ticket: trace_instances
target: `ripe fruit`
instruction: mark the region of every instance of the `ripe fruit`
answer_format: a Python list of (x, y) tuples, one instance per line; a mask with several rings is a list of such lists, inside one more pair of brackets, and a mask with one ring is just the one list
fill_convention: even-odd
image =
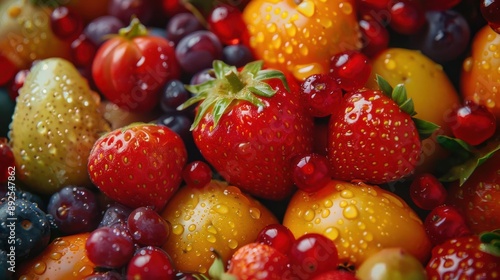
[(80, 233), (82, 234), (69, 235), (55, 238), (43, 252), (26, 262), (20, 264), (19, 271), (16, 272), (16, 279), (35, 279), (40, 278), (45, 279), (58, 280), (73, 279), (78, 278), (82, 279), (90, 275), (94, 272), (95, 264), (88, 259), (85, 247), (85, 243), (90, 233)]
[(411, 183), (409, 188), (410, 194), (412, 200), (419, 208), (427, 210), (431, 210), (436, 207), (442, 204), (446, 201), (447, 192), (442, 183), (433, 175), (429, 173), (423, 173), (416, 176)]
[(403, 200), (392, 193), (375, 186), (367, 185), (361, 182), (350, 183), (337, 180), (333, 180), (323, 188), (313, 193), (308, 193), (300, 190), (295, 193), (288, 206), (282, 224), (290, 229), (297, 238), (307, 233), (317, 233), (322, 234), (334, 241), (339, 253), (340, 264), (346, 263), (357, 267), (370, 256), (384, 248), (395, 247), (403, 248), (422, 262), (426, 260), (430, 252), (431, 244), (424, 229), (422, 222), (415, 213)]
[(308, 154), (301, 157), (294, 158), (292, 162), (293, 170), (292, 174), (294, 183), (299, 189), (309, 192), (313, 192), (321, 188), (325, 185), (330, 181), (330, 170), (327, 158), (321, 155), (317, 154)]
[(313, 74), (300, 83), (300, 92), (299, 92), (301, 99), (304, 103), (304, 106), (309, 114), (314, 117), (321, 117), (328, 116), (337, 112), (337, 108), (342, 98), (342, 90), (336, 81), (331, 75), (324, 73), (326, 74)]
[(448, 205), (442, 205), (435, 208), (429, 213), (424, 222), (424, 225), (427, 233), (433, 244), (436, 245), (440, 244), (450, 239), (463, 236), (467, 236), (471, 234), (471, 233), (462, 215), (455, 207)]
[(146, 247), (138, 250), (127, 265), (127, 279), (148, 280), (146, 279), (169, 280), (177, 279), (174, 276), (174, 269), (169, 257), (162, 249), (155, 247)]
[(129, 262), (134, 253), (134, 245), (132, 237), (126, 229), (118, 226), (114, 227), (100, 227), (91, 232), (85, 243), (85, 247), (86, 253), (90, 261), (101, 267), (110, 268), (120, 268)]
[(15, 109), (10, 133), (11, 145), (16, 162), (18, 179), (22, 181), (31, 189), (39, 193), (51, 194), (67, 185), (90, 185), (86, 162), (93, 145), (101, 133), (109, 131), (109, 126), (97, 109), (99, 105), (99, 98), (95, 92), (91, 91), (87, 82), (70, 62), (59, 58), (51, 58), (38, 62), (32, 69), (19, 93), (18, 102)]
[(293, 233), (286, 227), (281, 224), (270, 224), (262, 229), (257, 237), (256, 242), (263, 243), (272, 247), (273, 247), (284, 254), (287, 255), (292, 245), (295, 240)]
[(189, 100), (179, 108), (183, 109), (200, 101), (192, 128), (194, 141), (204, 157), (220, 174), (227, 181), (258, 197), (276, 200), (282, 200), (291, 194), (294, 189), (291, 173), (292, 169), (290, 161), (294, 156), (309, 153), (312, 149), (312, 136), (313, 120), (300, 105), (298, 87), (290, 78), (290, 89), (283, 73), (273, 70), (261, 70), (262, 62), (258, 61), (247, 64), (241, 71), (220, 61), (214, 61), (213, 70), (218, 79), (199, 84), (187, 86), (188, 90), (194, 93), (194, 97)]
[(427, 278), (425, 268), (419, 260), (401, 248), (385, 248), (366, 259), (356, 271), (356, 278), (360, 280), (381, 280), (385, 279), (398, 280), (426, 280)]
[(376, 74), (385, 78), (391, 85), (404, 84), (409, 98), (413, 100), (416, 112), (416, 117), (423, 120), (434, 123), (440, 127), (431, 137), (422, 141), (422, 150), (416, 173), (429, 172), (434, 169), (439, 160), (445, 157), (446, 153), (437, 142), (436, 137), (437, 134), (451, 135), (451, 131), (446, 122), (453, 109), (460, 105), (460, 101), (457, 92), (440, 65), (437, 64), (424, 55), (417, 51), (399, 48), (391, 48), (382, 52), (372, 60), (372, 74), (366, 86), (372, 89), (378, 89)]
[(351, 51), (344, 51), (336, 54), (331, 58), (330, 63), (329, 72), (331, 76), (344, 91), (353, 91), (362, 87), (366, 84), (371, 72), (371, 66), (368, 57), (359, 51), (349, 50)]
[(228, 185), (224, 182), (212, 180), (209, 184), (202, 188), (182, 187), (174, 195), (161, 213), (162, 217), (172, 225), (171, 232), (168, 239), (163, 248), (171, 257), (176, 268), (183, 272), (192, 272), (207, 273), (214, 259), (211, 248), (218, 252), (225, 264), (236, 250), (244, 245), (255, 241), (259, 233), (266, 225), (279, 223), (274, 215), (256, 200), (245, 194), (237, 187)]
[(500, 122), (500, 95), (496, 89), (500, 87), (500, 72), (496, 70), (500, 67), (500, 59), (496, 50), (500, 47), (500, 34), (496, 33), (488, 26), (485, 26), (476, 33), (473, 39), (471, 53), (469, 57), (464, 60), (463, 64), (462, 73), (460, 79), (460, 88), (465, 100), (470, 100), (479, 105), (483, 105), (494, 114), (498, 122)]
[(500, 270), (500, 255), (498, 249), (498, 240), (500, 240), (500, 235), (497, 231), (476, 236), (463, 237), (451, 239), (433, 248), (431, 258), (426, 267), (429, 280), (446, 279), (496, 279)]
[(177, 134), (168, 128), (160, 125), (140, 123), (134, 123), (125, 127), (114, 130), (104, 135), (96, 141), (88, 158), (88, 172), (93, 183), (105, 194), (128, 207), (135, 208), (142, 206), (150, 206), (157, 211), (161, 210), (180, 185), (182, 179), (181, 172), (187, 160), (187, 152), (183, 141)]
[(140, 207), (133, 210), (127, 218), (127, 227), (129, 232), (136, 243), (145, 246), (162, 246), (166, 241), (170, 232), (170, 226), (157, 212), (150, 208), (146, 207)]
[(249, 44), (257, 59), (262, 59), (267, 67), (287, 72), (292, 73), (296, 79), (302, 80), (313, 74), (327, 73), (329, 68), (329, 60), (334, 54), (346, 50), (356, 50), (361, 48), (360, 35), (356, 17), (355, 4), (353, 0), (343, 1), (334, 0), (330, 1), (296, 1), (292, 0), (278, 1), (257, 0), (249, 2), (243, 11), (243, 18), (246, 23), (250, 35)]
[(452, 132), (455, 137), (464, 141), (470, 145), (475, 146), (484, 142), (494, 135), (496, 130), (496, 123), (495, 116), (483, 105), (477, 105), (472, 102), (473, 101), (467, 100), (464, 105), (458, 108), (450, 121), (449, 121)]

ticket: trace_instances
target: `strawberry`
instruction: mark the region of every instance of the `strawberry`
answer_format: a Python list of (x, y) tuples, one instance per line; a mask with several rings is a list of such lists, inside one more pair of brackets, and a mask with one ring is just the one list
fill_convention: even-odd
[(290, 160), (296, 155), (304, 154), (312, 151), (312, 136), (313, 122), (312, 117), (308, 116), (299, 101), (299, 89), (296, 83), (288, 85), (285, 75), (275, 70), (262, 70), (262, 62), (258, 61), (247, 64), (241, 71), (220, 61), (214, 61), (213, 68), (216, 79), (197, 85), (186, 86), (195, 96), (182, 105), (180, 109), (186, 108), (201, 100), (191, 129), (197, 146), (204, 157), (227, 181), (256, 196), (263, 198), (277, 200), (283, 199), (292, 193), (294, 186), (292, 181)]
[(101, 134), (110, 130), (109, 126), (98, 110), (99, 103), (99, 96), (90, 89), (87, 82), (70, 62), (60, 58), (50, 58), (39, 62), (32, 68), (19, 92), (16, 106), (11, 125), (10, 142), (16, 163), (18, 178), (31, 189), (39, 193), (51, 194), (67, 185), (91, 185), (87, 170), (86, 161), (94, 143)]
[(480, 236), (462, 237), (451, 239), (433, 248), (431, 258), (426, 267), (426, 270), (430, 280), (445, 279), (495, 279), (499, 277), (500, 273), (500, 231), (486, 232)]
[(328, 155), (334, 178), (348, 181), (356, 179), (375, 184), (381, 184), (399, 180), (411, 174), (416, 168), (421, 152), (421, 138), (429, 137), (437, 126), (431, 123), (413, 118), (415, 114), (412, 100), (407, 98), (406, 91), (402, 84), (398, 84), (394, 89), (378, 75), (380, 90), (361, 89), (345, 94), (339, 112), (331, 117), (329, 125), (328, 144)]
[(129, 207), (134, 208), (145, 206), (152, 206), (157, 211), (161, 210), (180, 185), (182, 170), (187, 160), (187, 151), (181, 138), (174, 132), (165, 126), (141, 123), (134, 123), (125, 127), (114, 130), (104, 135), (96, 141), (88, 159), (88, 172), (93, 183), (105, 194), (111, 198)]

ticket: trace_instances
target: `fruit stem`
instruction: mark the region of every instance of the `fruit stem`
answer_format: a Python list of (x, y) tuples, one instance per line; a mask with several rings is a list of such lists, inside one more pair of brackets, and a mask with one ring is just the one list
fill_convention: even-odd
[(129, 25), (129, 26), (120, 29), (119, 31), (119, 35), (129, 40), (139, 36), (146, 36), (148, 33), (147, 28), (141, 23), (137, 17), (133, 16), (133, 17)]
[(241, 80), (237, 74), (233, 71), (229, 71), (229, 72), (225, 74), (225, 77), (231, 87), (232, 91), (232, 92), (236, 93), (240, 91), (244, 88), (245, 85)]

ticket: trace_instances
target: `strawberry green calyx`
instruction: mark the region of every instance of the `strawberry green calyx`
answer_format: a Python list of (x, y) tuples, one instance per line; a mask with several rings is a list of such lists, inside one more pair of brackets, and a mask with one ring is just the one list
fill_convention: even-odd
[(500, 229), (498, 229), (493, 231), (480, 234), (480, 239), (481, 243), (479, 249), (484, 252), (490, 254), (494, 256), (500, 257)]
[(208, 273), (211, 278), (211, 279), (218, 280), (236, 280), (238, 279), (234, 275), (230, 274), (225, 271), (225, 266), (221, 256), (220, 255), (215, 249), (211, 248), (211, 251), (215, 256), (214, 260), (212, 264), (209, 269)]
[(396, 102), (396, 103), (402, 111), (410, 115), (418, 131), (421, 141), (431, 136), (439, 127), (439, 126), (431, 122), (420, 119), (414, 117), (417, 113), (415, 110), (413, 100), (407, 96), (406, 89), (403, 84), (398, 84), (393, 88), (384, 78), (379, 75), (376, 75), (376, 79), (380, 89), (384, 94)]
[(136, 37), (141, 36), (146, 36), (148, 33), (147, 28), (140, 22), (138, 18), (134, 17), (133, 17), (129, 25), (129, 26), (121, 28), (118, 33), (120, 36), (126, 38), (130, 40)]
[(249, 63), (240, 71), (234, 66), (230, 66), (219, 60), (213, 61), (213, 71), (216, 78), (198, 85), (185, 85), (186, 89), (193, 93), (194, 96), (178, 107), (177, 110), (182, 110), (196, 103), (200, 102), (197, 114), (190, 130), (192, 130), (197, 127), (200, 121), (211, 109), (215, 129), (220, 119), (229, 107), (235, 101), (247, 101), (258, 107), (264, 108), (267, 105), (258, 97), (272, 97), (276, 92), (265, 80), (276, 78), (280, 79), (287, 90), (290, 91), (286, 78), (282, 72), (275, 70), (262, 70), (263, 61), (256, 61)]

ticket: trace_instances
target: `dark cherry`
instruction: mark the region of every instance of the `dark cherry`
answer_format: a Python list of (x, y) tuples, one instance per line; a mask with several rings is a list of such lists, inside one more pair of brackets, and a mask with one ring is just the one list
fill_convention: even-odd
[(318, 190), (324, 187), (331, 179), (330, 172), (329, 164), (327, 159), (325, 156), (317, 154), (311, 154), (300, 157), (298, 157), (292, 160), (292, 177), (295, 185), (300, 189), (307, 192), (313, 192)]
[(447, 192), (442, 183), (433, 175), (429, 173), (424, 173), (416, 176), (413, 180), (409, 188), (412, 201), (420, 208), (426, 210), (431, 210), (445, 202), (447, 196)]
[(467, 236), (471, 234), (471, 232), (465, 221), (465, 220), (461, 214), (455, 207), (447, 205), (440, 205), (432, 210), (428, 215), (424, 221), (424, 226), (428, 236), (433, 244), (436, 245), (440, 244), (449, 239), (463, 236)]
[(180, 13), (173, 16), (168, 22), (166, 26), (166, 38), (176, 44), (184, 37), (189, 34), (199, 30), (203, 30), (204, 28), (198, 18), (191, 13), (186, 12), (184, 13)]
[(169, 280), (175, 279), (175, 272), (173, 264), (167, 253), (161, 249), (156, 247), (149, 246), (144, 248), (139, 249), (137, 253), (132, 258), (128, 264), (127, 267), (126, 279), (146, 279)]
[(96, 46), (99, 46), (106, 40), (107, 36), (118, 33), (120, 28), (126, 27), (124, 23), (116, 17), (110, 15), (106, 15), (94, 19), (86, 26), (83, 32)]
[(420, 0), (396, 0), (391, 6), (389, 10), (390, 14), (390, 17), (388, 22), (390, 27), (395, 31), (400, 34), (409, 35), (417, 33), (425, 25), (426, 21), (425, 15), (425, 11)]
[(202, 161), (194, 161), (187, 164), (184, 168), (182, 174), (183, 179), (187, 186), (198, 188), (202, 188), (208, 184), (212, 179), (212, 171), (209, 165)]
[(132, 236), (135, 242), (143, 246), (162, 246), (166, 242), (170, 232), (170, 227), (166, 220), (163, 219), (157, 212), (150, 208), (146, 207), (139, 207), (131, 212), (127, 220), (128, 231)]
[(208, 25), (210, 30), (216, 35), (217, 35), (221, 42), (227, 45), (239, 44), (244, 42), (245, 39), (248, 38), (248, 34), (245, 22), (243, 20), (241, 11), (235, 6), (231, 5), (224, 4), (220, 4), (213, 9), (209, 14), (207, 18)]
[(90, 275), (83, 279), (86, 280), (123, 280), (123, 278), (121, 274), (114, 270), (111, 270), (102, 272), (97, 271)]
[(359, 25), (362, 36), (363, 46), (361, 50), (363, 54), (369, 57), (373, 57), (382, 51), (388, 48), (390, 38), (389, 33), (387, 29), (381, 22), (376, 20), (371, 17), (367, 17), (359, 20)]
[(67, 40), (72, 40), (76, 38), (80, 35), (83, 30), (83, 20), (80, 15), (76, 12), (65, 6), (59, 6), (54, 9), (50, 15), (50, 25), (53, 32), (56, 36), (62, 39)]
[(478, 145), (484, 142), (493, 136), (496, 130), (496, 118), (485, 106), (476, 104), (472, 101), (465, 101), (465, 104), (456, 110), (455, 115), (450, 119), (449, 125), (455, 137), (464, 141), (470, 145)]
[(500, 0), (480, 0), (480, 10), (483, 17), (488, 23), (489, 25), (495, 32), (500, 33)]
[(260, 242), (275, 248), (276, 249), (286, 255), (288, 254), (291, 248), (293, 243), (295, 242), (295, 238), (293, 234), (290, 229), (285, 226), (281, 224), (270, 224), (262, 229), (259, 233), (257, 237), (256, 242)]
[(98, 266), (108, 268), (120, 268), (129, 262), (134, 253), (134, 243), (132, 238), (128, 232), (122, 228), (118, 227), (100, 227), (90, 233), (85, 246), (89, 260)]
[[(291, 273), (303, 279), (308, 279), (325, 272), (329, 271), (333, 268), (338, 266), (339, 262), (338, 251), (333, 241), (323, 235), (316, 233), (307, 233), (298, 238), (292, 245), (289, 253)], [(321, 255), (321, 259), (317, 257)]]
[(163, 10), (167, 16), (172, 17), (177, 14), (181, 13), (188, 12), (187, 8), (186, 7), (181, 0), (163, 0), (161, 1)]
[(351, 91), (363, 87), (369, 78), (371, 71), (371, 66), (368, 57), (359, 51), (353, 51), (351, 50), (338, 53), (331, 58), (330, 65), (330, 73), (344, 91)]
[(132, 17), (135, 17), (139, 19), (142, 24), (148, 25), (153, 17), (153, 11), (154, 1), (146, 0), (108, 0), (108, 14), (116, 17), (123, 22), (127, 24), (131, 21)]

